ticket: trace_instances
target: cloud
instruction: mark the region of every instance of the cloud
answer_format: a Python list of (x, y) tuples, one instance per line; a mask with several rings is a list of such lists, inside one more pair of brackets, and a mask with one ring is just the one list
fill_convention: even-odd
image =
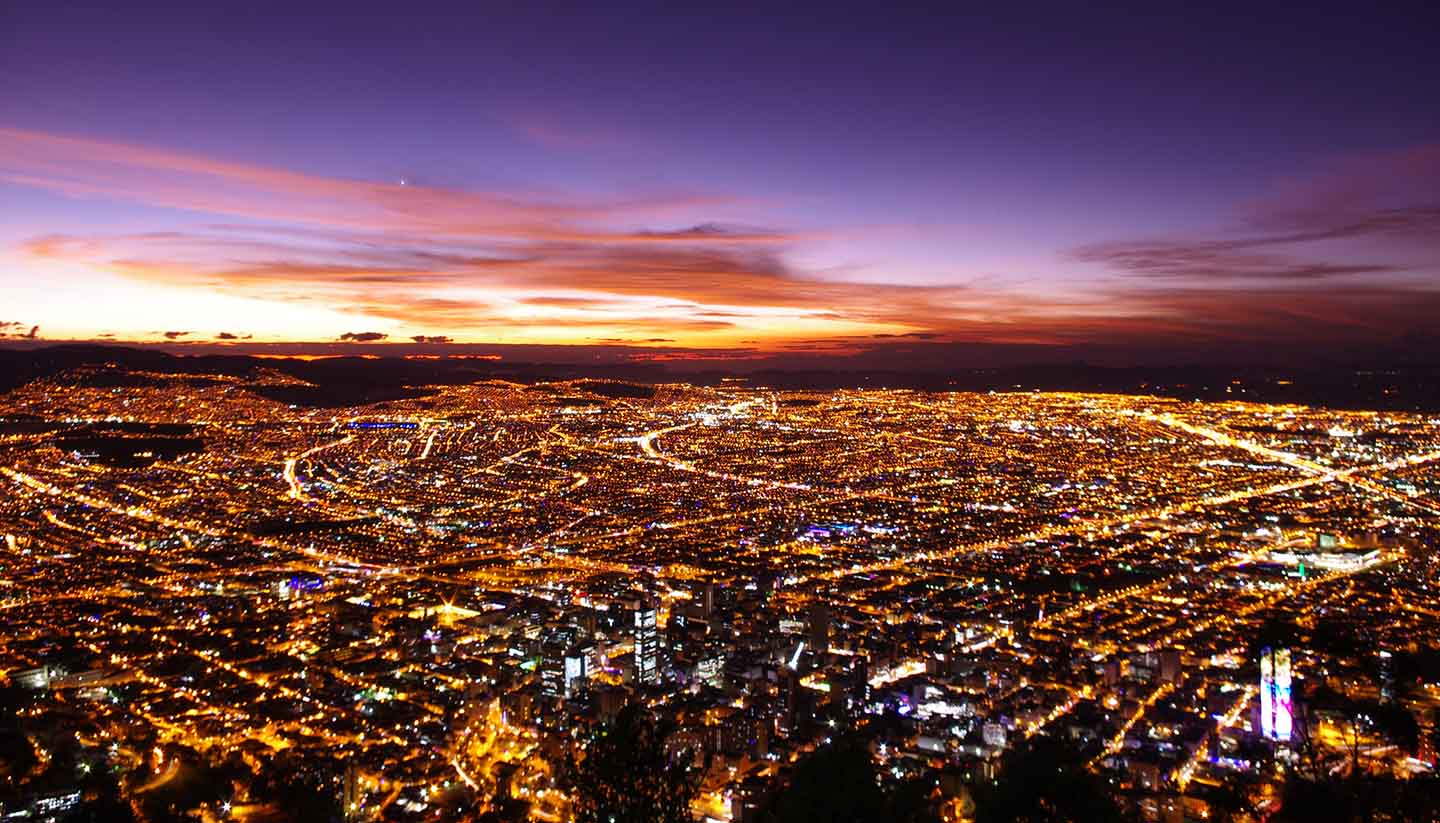
[(1434, 250), (1440, 247), (1440, 143), (1431, 143), (1392, 153), (1351, 157), (1339, 163), (1333, 171), (1307, 179), (1291, 182), (1274, 193), (1251, 204), (1246, 216), (1246, 226), (1282, 242), (1306, 242), (1361, 238), (1382, 238), (1389, 242), (1414, 245)]
[[(695, 330), (728, 328), (761, 315), (838, 319), (885, 324), (914, 321), (931, 295), (954, 294), (956, 289), (888, 286), (886, 302), (876, 302), (872, 284), (829, 282), (796, 270), (783, 260), (784, 243), (730, 242), (730, 234), (713, 228), (698, 232), (694, 241), (624, 243), (614, 239), (601, 243), (518, 238), (487, 241), (484, 247), (451, 242), (445, 251), (417, 251), (418, 238), (399, 237), (387, 242), (335, 232), (312, 236), (313, 242), (280, 236), (253, 245), (226, 228), (212, 233), (150, 234), (107, 237), (51, 235), (30, 240), (22, 250), (36, 257), (94, 262), (129, 277), (181, 287), (204, 287), (256, 298), (318, 300), (342, 310), (438, 329), (497, 328), (511, 303), (556, 311), (551, 318), (558, 326), (662, 320)], [(249, 251), (265, 256), (244, 259)]]
[(540, 146), (557, 151), (585, 151), (622, 146), (634, 140), (615, 128), (592, 123), (580, 124), (573, 120), (563, 120), (551, 114), (530, 111), (514, 113), (502, 116), (501, 120), (514, 131)]
[(552, 328), (600, 328), (637, 337), (700, 340), (744, 328), (755, 334), (785, 336), (793, 325), (812, 333), (905, 332), (920, 323), (944, 325), (952, 308), (971, 315), (987, 312), (985, 299), (959, 288), (885, 285), (885, 300), (875, 300), (876, 283), (831, 281), (788, 263), (788, 251), (807, 236), (776, 229), (685, 218), (705, 209), (738, 202), (725, 194), (668, 193), (606, 198), (459, 191), (432, 187), (333, 179), (147, 148), (13, 130), (0, 130), (0, 179), (69, 193), (265, 220), (263, 225), (220, 222), (191, 232), (155, 231), (109, 237), (50, 235), (32, 239), (23, 250), (35, 257), (94, 263), (127, 277), (178, 287), (203, 288), (261, 300), (305, 301), (373, 319), (392, 320), (452, 336)]
[(706, 349), (704, 350), (670, 350), (629, 352), (624, 355), (626, 360), (639, 363), (690, 362), (765, 360), (773, 357), (770, 353), (756, 349)]
[(554, 199), (508, 192), (476, 192), (389, 182), (345, 180), (213, 159), (202, 156), (104, 141), (0, 127), (0, 180), (81, 197), (100, 197), (213, 214), (356, 231), (417, 232), (432, 236), (478, 237), (501, 233), (545, 233), (558, 224), (578, 225), (586, 221), (628, 214), (653, 213), (724, 202), (732, 199), (687, 193), (661, 193), (609, 199)]
[(1160, 318), (1172, 318), (1167, 334), (1194, 340), (1246, 341), (1259, 345), (1283, 344), (1310, 348), (1317, 353), (1343, 352), (1381, 345), (1392, 345), (1408, 336), (1433, 336), (1440, 331), (1440, 291), (1379, 284), (1358, 284), (1321, 290), (1294, 288), (1239, 290), (1225, 289), (1186, 289), (1150, 297), (1150, 309)]
[(1271, 240), (1183, 242), (1147, 241), (1088, 246), (1074, 253), (1080, 261), (1104, 264), (1129, 276), (1200, 281), (1229, 280), (1324, 280), (1344, 277), (1393, 273), (1405, 270), (1401, 265), (1382, 263), (1351, 263), (1307, 261), (1279, 255), (1250, 253), (1242, 250), (1277, 243)]
[(241, 338), (238, 335), (228, 332), (221, 331), (216, 336), (216, 340), (237, 340)]
[[(876, 267), (875, 281), (838, 280), (796, 264), (798, 248), (818, 235), (714, 220), (714, 210), (732, 211), (745, 202), (722, 193), (663, 192), (611, 198), (521, 191), (476, 191), (330, 178), (149, 148), (0, 128), (0, 180), (80, 197), (98, 197), (215, 215), (210, 225), (105, 236), (52, 234), (31, 238), (20, 250), (34, 258), (86, 263), (146, 283), (317, 306), (353, 316), (354, 329), (401, 323), (418, 343), (517, 337), (544, 330), (569, 339), (605, 339), (732, 348), (740, 341), (844, 348), (987, 343), (1061, 345), (1092, 341), (1320, 338), (1328, 316), (1352, 334), (1388, 335), (1437, 323), (1410, 308), (1429, 305), (1434, 252), (1440, 248), (1440, 148), (1363, 161), (1248, 206), (1230, 231), (1202, 237), (1124, 239), (1075, 249), (1063, 262), (1102, 267), (1107, 276), (1075, 286), (1059, 286), (1057, 277), (1028, 292), (979, 278), (967, 284), (898, 285)], [(379, 331), (341, 334), (346, 343), (384, 340)]]
[(339, 340), (349, 342), (375, 342), (385, 340), (388, 336), (387, 334), (378, 332), (347, 332), (340, 335)]
[(1103, 264), (1127, 276), (1200, 282), (1232, 280), (1269, 281), (1314, 281), (1405, 274), (1440, 266), (1440, 143), (1388, 155), (1355, 158), (1342, 164), (1338, 171), (1288, 185), (1249, 206), (1228, 235), (1219, 237), (1159, 240), (1137, 240), (1089, 245), (1076, 250), (1073, 257), (1083, 262)]
[(192, 334), (188, 331), (167, 331), (163, 333), (164, 337), (170, 340), (174, 340)]
[(1305, 344), (1320, 350), (1382, 344), (1412, 335), (1433, 336), (1440, 328), (1440, 199), (1440, 144), (1388, 155), (1356, 158), (1340, 164), (1334, 172), (1289, 184), (1247, 206), (1228, 231), (1205, 237), (1130, 240), (1085, 246), (1072, 252), (1075, 260), (1100, 265), (1136, 284), (1103, 287), (1102, 292), (1126, 317), (1107, 332), (1099, 325), (1089, 332), (1109, 340), (1238, 341), (1268, 345)]
[[(439, 187), (334, 179), (150, 148), (0, 128), (0, 179), (83, 197), (100, 197), (264, 221), (264, 226), (220, 223), (192, 232), (156, 231), (111, 237), (49, 235), (31, 240), (24, 249), (33, 256), (95, 262), (129, 277), (266, 299), (317, 301), (340, 310), (445, 330), (496, 329), (497, 306), (474, 294), (497, 290), (535, 306), (566, 307), (606, 312), (590, 320), (609, 323), (671, 321), (648, 314), (655, 301), (671, 302), (670, 315), (718, 309), (758, 324), (757, 313), (813, 319), (826, 310), (857, 323), (894, 324), (898, 319), (874, 303), (867, 284), (830, 282), (788, 266), (783, 257), (800, 236), (783, 231), (683, 218), (700, 210), (739, 202), (724, 194), (681, 192), (606, 198), (451, 190)], [(580, 324), (579, 317), (567, 314), (525, 318), (524, 324)], [(689, 322), (690, 330), (731, 328), (718, 324)], [(562, 295), (580, 287), (590, 295), (584, 299)]]
[(587, 309), (592, 308), (607, 308), (623, 305), (621, 301), (609, 298), (595, 296), (589, 297), (554, 296), (543, 295), (539, 296), (521, 298), (518, 302), (526, 305), (550, 307)]
[(869, 336), (873, 339), (904, 339), (929, 340), (935, 339), (943, 337), (943, 334), (932, 332), (909, 332), (900, 334), (878, 333)]

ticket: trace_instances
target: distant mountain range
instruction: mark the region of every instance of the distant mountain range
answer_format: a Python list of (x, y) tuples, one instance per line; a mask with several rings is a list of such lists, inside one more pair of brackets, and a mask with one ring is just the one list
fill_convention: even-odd
[[(1412, 364), (1367, 368), (1328, 366), (1308, 368), (1185, 365), (1133, 367), (1096, 366), (1080, 362), (1022, 365), (991, 368), (916, 369), (846, 367), (840, 360), (835, 367), (783, 368), (752, 364), (733, 369), (719, 367), (714, 361), (653, 363), (528, 362), (445, 357), (418, 359), (395, 356), (346, 356), (312, 359), (236, 354), (177, 355), (159, 349), (85, 344), (29, 348), (0, 348), (0, 392), (75, 369), (89, 369), (84, 379), (120, 387), (146, 382), (145, 372), (193, 375), (256, 376), (255, 392), (283, 402), (320, 407), (349, 406), (417, 396), (428, 386), (462, 384), (492, 379), (529, 383), (597, 378), (643, 385), (670, 382), (715, 385), (722, 383), (796, 391), (854, 388), (903, 388), (931, 391), (1069, 391), (1159, 395), (1184, 399), (1253, 401), (1363, 409), (1440, 411), (1440, 364)], [(264, 369), (302, 380), (314, 387), (263, 380)]]

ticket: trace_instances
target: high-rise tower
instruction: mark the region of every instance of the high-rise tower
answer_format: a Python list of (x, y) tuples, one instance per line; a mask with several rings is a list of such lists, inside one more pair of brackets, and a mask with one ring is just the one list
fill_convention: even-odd
[(1261, 650), (1260, 665), (1261, 674), (1260, 685), (1260, 724), (1262, 737), (1280, 742), (1289, 742), (1293, 726), (1293, 712), (1292, 708), (1290, 650), (1282, 648), (1272, 648), (1267, 646)]
[(654, 602), (643, 598), (636, 605), (634, 615), (634, 644), (635, 676), (636, 682), (642, 685), (657, 685), (660, 679), (659, 660), (659, 639), (657, 629), (657, 611)]

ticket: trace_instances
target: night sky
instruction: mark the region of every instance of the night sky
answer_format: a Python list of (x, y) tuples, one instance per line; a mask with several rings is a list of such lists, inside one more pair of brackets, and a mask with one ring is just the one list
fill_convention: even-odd
[(105, 340), (303, 351), (342, 341), (358, 345), (560, 344), (645, 346), (640, 356), (751, 358), (776, 354), (982, 363), (989, 352), (1086, 353), (1122, 360), (1366, 355), (1426, 347), (1440, 338), (1440, 26), (1425, 6), (1264, 7), (1145, 3), (1127, 11), (989, 3), (937, 13), (835, 3), (809, 6), (422, 3), (385, 4), (69, 3), (18, 0), (0, 8), (0, 333), (14, 341)]

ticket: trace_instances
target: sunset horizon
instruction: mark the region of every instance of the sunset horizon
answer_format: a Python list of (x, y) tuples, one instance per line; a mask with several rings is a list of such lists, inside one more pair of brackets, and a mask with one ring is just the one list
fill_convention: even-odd
[[(250, 47), (217, 31), (203, 13), (156, 9), (92, 13), (94, 27), (47, 38), (57, 20), (17, 12), (0, 121), (0, 274), (7, 292), (0, 323), (3, 340), (312, 344), (363, 341), (661, 347), (771, 353), (851, 347), (883, 339), (971, 345), (1128, 348), (1141, 351), (1306, 342), (1327, 353), (1392, 347), (1438, 333), (1440, 127), (1432, 110), (1374, 93), (1418, 65), (1387, 25), (1346, 31), (1346, 50), (1390, 37), (1391, 56), (1337, 76), (1326, 97), (1298, 93), (1311, 82), (1294, 69), (1334, 74), (1321, 49), (1284, 37), (1282, 20), (1257, 19), (1253, 33), (1218, 46), (1236, 62), (1218, 70), (1200, 55), (1159, 54), (1159, 44), (1195, 38), (1220, 19), (1079, 21), (1064, 46), (1026, 52), (1047, 38), (1002, 17), (977, 21), (972, 51), (925, 32), (923, 14), (876, 21), (881, 35), (868, 41), (843, 32), (804, 34), (801, 20), (775, 20), (790, 48), (728, 24), (730, 17), (657, 18), (604, 39), (587, 35), (607, 21), (535, 11), (488, 21), (494, 49), (470, 48), (458, 9), (415, 18), (396, 31), (362, 16), (339, 24), (322, 56), (309, 37), (335, 21), (317, 9), (298, 11)], [(573, 82), (565, 89), (510, 53), (540, 29)], [(175, 68), (213, 40), (232, 55), (197, 86)], [(717, 32), (707, 49), (682, 61), (663, 33), (694, 24)], [(809, 59), (819, 43), (873, 58), (874, 72)], [(404, 73), (382, 74), (360, 54), (404, 55)], [(1291, 79), (1261, 72), (1278, 54), (1293, 58)], [(82, 86), (44, 67), (60, 64), (88, 76)], [(1125, 28), (1144, 25), (1155, 46), (1123, 38)], [(750, 56), (743, 71), (725, 65), (727, 48)], [(1328, 137), (1313, 126), (1352, 111)], [(1352, 117), (1367, 107), (1386, 112), (1365, 125)], [(1253, 82), (1247, 92), (1224, 94), (1238, 76)], [(238, 33), (259, 22), (242, 16), (229, 20)], [(1271, 54), (1249, 46), (1272, 35)], [(289, 99), (295, 116), (273, 115)]]

